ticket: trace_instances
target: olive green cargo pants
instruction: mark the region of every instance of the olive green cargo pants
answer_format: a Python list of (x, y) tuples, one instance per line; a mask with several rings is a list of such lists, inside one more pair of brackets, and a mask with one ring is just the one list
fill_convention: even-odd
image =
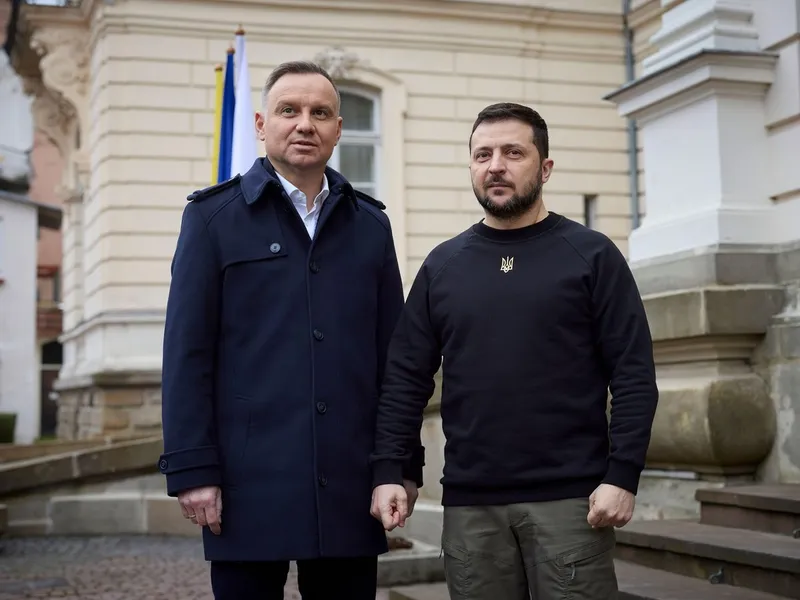
[(451, 600), (609, 600), (617, 598), (617, 582), (613, 560), (615, 537), (614, 528), (593, 529), (587, 522), (588, 498), (556, 501), (493, 506), (444, 507), (442, 548), (447, 585)]

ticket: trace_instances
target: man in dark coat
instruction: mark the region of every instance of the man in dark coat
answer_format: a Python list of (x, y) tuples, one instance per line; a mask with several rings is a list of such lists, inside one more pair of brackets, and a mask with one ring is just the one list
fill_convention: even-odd
[[(334, 83), (323, 69), (313, 63), (293, 62), (276, 67), (265, 86), (262, 112), (256, 114), (256, 128), (267, 153), (245, 174), (188, 196), (172, 268), (163, 351), (163, 414), (164, 452), (158, 464), (167, 481), (168, 494), (178, 497), (185, 517), (202, 526), (206, 560), (211, 561), (211, 586), (217, 599), (282, 599), (290, 561), (297, 561), (300, 593), (304, 599), (333, 598), (375, 600), (378, 555), (388, 550), (382, 525), (370, 515), (371, 475), (369, 456), (373, 446), (377, 402), (388, 344), (403, 304), (402, 286), (390, 225), (381, 203), (353, 189), (341, 174), (325, 167), (341, 134), (340, 99)], [(405, 468), (406, 485), (414, 498), (422, 481), (422, 446)]]

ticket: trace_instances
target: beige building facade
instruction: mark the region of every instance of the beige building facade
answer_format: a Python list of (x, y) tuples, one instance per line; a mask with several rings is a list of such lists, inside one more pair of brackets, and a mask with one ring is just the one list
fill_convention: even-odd
[[(159, 430), (161, 342), (170, 265), (186, 194), (208, 184), (211, 172), (215, 65), (221, 63), (240, 23), (245, 29), (254, 107), (260, 103), (260, 87), (274, 65), (289, 59), (314, 59), (329, 69), (344, 93), (345, 132), (334, 165), (387, 205), (407, 286), (432, 246), (464, 229), (482, 216), (469, 184), (467, 140), (477, 111), (496, 101), (517, 101), (536, 107), (548, 122), (555, 171), (544, 192), (547, 207), (608, 234), (631, 259), (647, 303), (656, 342), (660, 386), (665, 390), (651, 449), (653, 464), (641, 497), (649, 516), (681, 515), (695, 486), (757, 476), (800, 482), (800, 449), (791, 440), (800, 422), (798, 392), (777, 391), (784, 380), (800, 381), (792, 349), (774, 347), (773, 316), (784, 310), (797, 259), (787, 219), (798, 212), (800, 183), (788, 157), (800, 155), (797, 0), (637, 0), (624, 16), (619, 0), (442, 0), (322, 2), (316, 1), (83, 0), (68, 8), (25, 6), (19, 34), (24, 44), (14, 64), (41, 100), (37, 120), (48, 120), (64, 156), (64, 364), (59, 377), (59, 436), (79, 439), (110, 432), (142, 433)], [(424, 428), (429, 454), (426, 498), (437, 503), (442, 443), (435, 399)], [(766, 215), (754, 236), (744, 227), (753, 208)], [(747, 140), (737, 137), (737, 115), (747, 114)], [(733, 451), (734, 442), (750, 441), (747, 451)], [(741, 143), (752, 164), (733, 152)], [(664, 509), (664, 492), (676, 500)], [(746, 423), (749, 434), (731, 433)], [(751, 267), (762, 259), (773, 267)]]
[(341, 86), (350, 114), (339, 153), (344, 160), (350, 142), (370, 142), (375, 161), (360, 160), (356, 180), (387, 204), (405, 281), (409, 282), (428, 251), (439, 241), (466, 228), (481, 215), (469, 185), (467, 138), (477, 111), (494, 101), (513, 100), (536, 105), (549, 122), (556, 173), (548, 185), (549, 207), (583, 221), (585, 206), (593, 224), (625, 247), (630, 225), (626, 123), (601, 96), (624, 81), (623, 41), (617, 0), (564, 2), (564, 10), (502, 2), (477, 3), (440, 0), (404, 3), (362, 2), (347, 5), (313, 2), (204, 2), (121, 0), (111, 3), (86, 0), (69, 8), (26, 5), (19, 30), (33, 52), (18, 58), (19, 70), (57, 98), (63, 147), (68, 158), (64, 176), (65, 211), (63, 289), (64, 319), (64, 364), (59, 381), (61, 399), (59, 435), (82, 438), (112, 429), (156, 429), (159, 425), (158, 387), (164, 307), (169, 283), (169, 267), (186, 194), (208, 184), (211, 172), (215, 64), (222, 62), (239, 23), (245, 26), (254, 106), (260, 102), (260, 87), (272, 68), (285, 59), (316, 59), (329, 68)]

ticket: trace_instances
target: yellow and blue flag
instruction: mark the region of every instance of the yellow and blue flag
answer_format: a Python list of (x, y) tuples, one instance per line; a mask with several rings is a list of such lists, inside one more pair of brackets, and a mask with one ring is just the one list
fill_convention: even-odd
[(238, 174), (243, 174), (250, 168), (257, 157), (253, 107), (251, 96), (249, 70), (243, 30), (241, 26), (236, 33), (235, 47), (228, 48), (224, 73), (221, 65), (216, 66), (216, 76), (214, 129), (211, 183), (214, 184), (225, 181)]

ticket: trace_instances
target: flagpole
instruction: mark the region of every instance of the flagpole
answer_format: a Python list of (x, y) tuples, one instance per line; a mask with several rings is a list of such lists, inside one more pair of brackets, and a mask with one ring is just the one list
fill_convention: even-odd
[(215, 66), (215, 101), (214, 128), (212, 148), (212, 166), (211, 185), (219, 184), (219, 158), (223, 96), (223, 67), (220, 63)]
[(236, 47), (236, 51), (234, 55), (234, 88), (238, 90), (239, 75), (241, 71), (241, 64), (243, 55), (242, 48), (240, 48), (238, 42), (239, 36), (244, 36), (245, 32), (241, 23), (235, 33), (235, 38), (237, 41)]

